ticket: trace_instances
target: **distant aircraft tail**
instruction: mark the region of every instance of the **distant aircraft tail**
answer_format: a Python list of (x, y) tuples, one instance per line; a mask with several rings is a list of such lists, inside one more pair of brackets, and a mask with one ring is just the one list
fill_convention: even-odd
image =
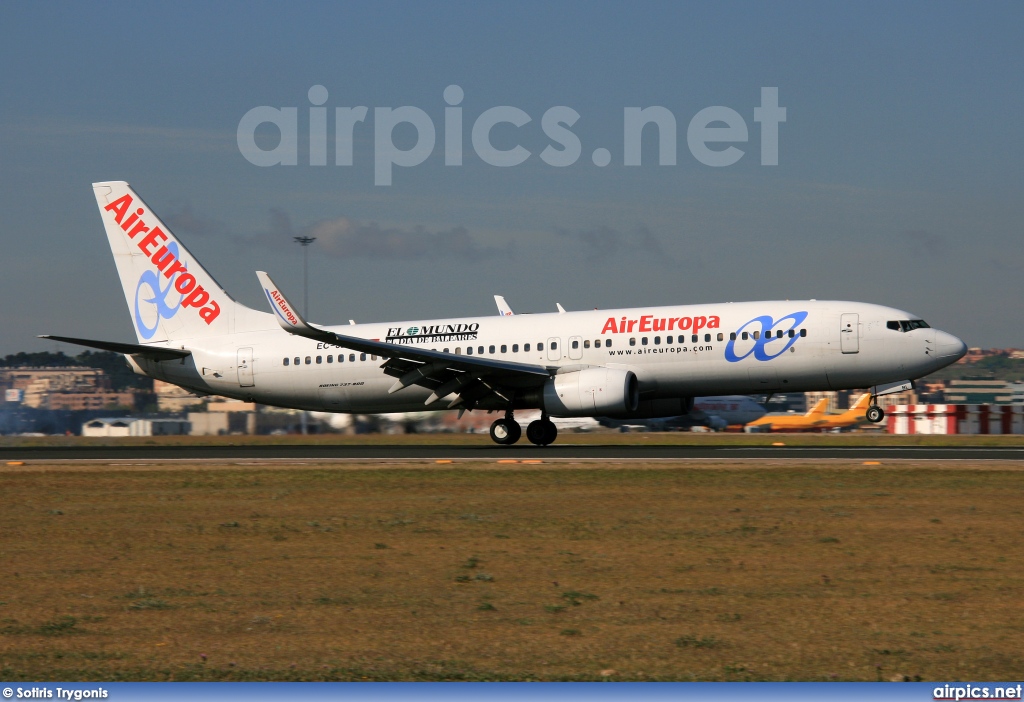
[(823, 398), (816, 403), (808, 412), (806, 416), (822, 415), (826, 413), (828, 402), (827, 398)]
[(854, 405), (850, 407), (849, 411), (856, 412), (862, 412), (866, 411), (870, 404), (871, 397), (871, 393), (865, 393), (860, 396)]
[(93, 183), (94, 191), (124, 293), (140, 343), (155, 343), (226, 334), (236, 331), (236, 316), (262, 315), (235, 302), (125, 181)]

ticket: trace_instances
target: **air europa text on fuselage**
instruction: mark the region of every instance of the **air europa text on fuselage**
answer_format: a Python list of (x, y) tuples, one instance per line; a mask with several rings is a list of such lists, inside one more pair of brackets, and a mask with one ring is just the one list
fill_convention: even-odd
[(629, 319), (624, 316), (618, 321), (612, 317), (608, 318), (601, 332), (602, 334), (613, 333), (673, 331), (672, 330), (684, 331), (691, 330), (694, 334), (704, 328), (717, 329), (720, 325), (720, 318), (714, 315), (706, 316), (656, 318), (652, 315), (644, 315), (637, 319)]
[[(165, 277), (174, 280), (174, 287), (182, 296), (180, 306), (198, 308), (199, 315), (208, 325), (220, 315), (220, 306), (187, 270), (186, 266), (162, 243), (169, 239), (159, 226), (148, 227), (142, 217), (146, 214), (144, 208), (140, 207), (126, 217), (133, 204), (133, 197), (127, 194), (105, 206), (104, 210), (112, 212), (117, 223), (136, 244), (139, 250), (151, 260), (158, 270), (162, 271)], [(141, 234), (145, 235), (137, 240), (136, 237)]]

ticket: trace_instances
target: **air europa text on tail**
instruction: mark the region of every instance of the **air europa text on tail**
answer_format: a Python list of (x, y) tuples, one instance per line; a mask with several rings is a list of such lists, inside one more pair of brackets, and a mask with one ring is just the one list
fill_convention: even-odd
[[(126, 217), (133, 205), (134, 199), (129, 193), (106, 205), (103, 209), (113, 213), (116, 222), (136, 244), (139, 250), (151, 260), (158, 270), (162, 271), (165, 277), (173, 280), (174, 288), (182, 295), (181, 306), (198, 308), (198, 314), (209, 325), (219, 316), (221, 310), (219, 305), (205, 288), (197, 282), (195, 276), (187, 272), (187, 268), (163, 242), (167, 241), (168, 237), (159, 226), (148, 226), (142, 217), (146, 215), (144, 208), (140, 207)], [(141, 238), (135, 239), (141, 234)]]

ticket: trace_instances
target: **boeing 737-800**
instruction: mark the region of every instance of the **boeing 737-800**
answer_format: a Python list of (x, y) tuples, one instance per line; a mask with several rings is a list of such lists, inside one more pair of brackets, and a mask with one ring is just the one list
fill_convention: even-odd
[[(137, 344), (53, 336), (45, 337), (122, 353), (136, 372), (198, 392), (302, 410), (372, 413), (454, 409), (503, 412), (490, 429), (497, 444), (514, 444), (522, 433), (513, 411), (539, 408), (542, 417), (526, 427), (527, 438), (538, 446), (553, 443), (557, 432), (549, 417), (653, 418), (686, 414), (697, 396), (871, 388), (871, 397), (912, 387), (912, 380), (951, 364), (965, 354), (966, 346), (958, 337), (932, 328), (914, 314), (881, 305), (836, 301), (776, 301), (689, 305), (330, 326), (308, 323), (265, 273), (257, 273), (271, 312), (256, 311), (233, 300), (125, 181), (95, 183), (93, 188), (137, 336)], [(882, 412), (873, 402), (867, 413), (870, 421), (882, 421)]]

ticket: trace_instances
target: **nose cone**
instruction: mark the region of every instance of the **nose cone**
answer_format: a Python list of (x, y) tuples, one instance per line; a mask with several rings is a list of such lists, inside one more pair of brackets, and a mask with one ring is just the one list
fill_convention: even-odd
[(960, 359), (967, 353), (967, 345), (959, 338), (951, 334), (936, 330), (936, 357), (950, 363)]

